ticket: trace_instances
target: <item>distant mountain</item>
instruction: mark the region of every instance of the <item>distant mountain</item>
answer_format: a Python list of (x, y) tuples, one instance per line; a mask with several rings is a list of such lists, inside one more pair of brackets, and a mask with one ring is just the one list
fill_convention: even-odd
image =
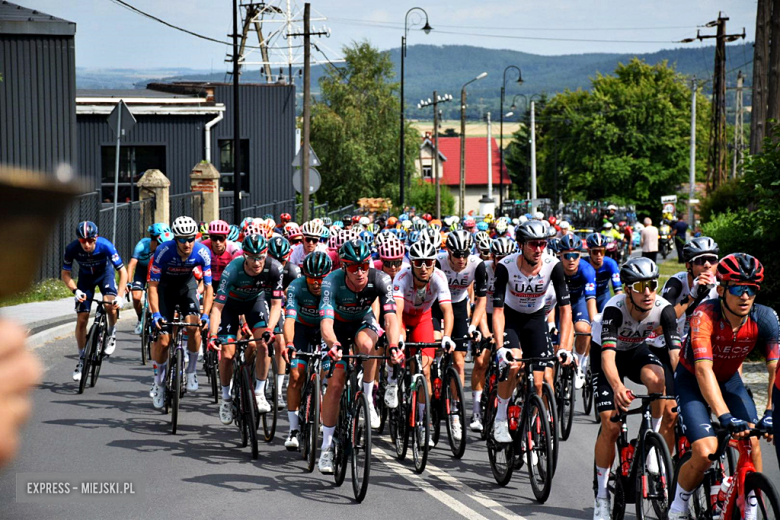
[[(517, 65), (522, 71), (524, 82), (521, 86), (514, 83), (516, 71), (508, 71), (505, 110), (507, 110), (514, 95), (546, 92), (552, 94), (564, 91), (590, 88), (590, 80), (598, 74), (608, 74), (614, 71), (618, 63), (626, 63), (636, 56), (652, 65), (665, 60), (686, 76), (696, 76), (700, 81), (711, 78), (714, 59), (714, 46), (705, 47), (694, 45), (644, 54), (594, 53), (553, 56), (544, 56), (508, 50), (500, 50), (469, 46), (453, 46), (415, 45), (408, 48), (405, 66), (405, 93), (408, 117), (428, 119), (432, 117), (431, 108), (416, 110), (418, 100), (430, 98), (434, 89), (440, 94), (450, 93), (455, 98), (454, 102), (440, 105), (445, 118), (459, 118), (458, 98), (463, 84), (482, 72), (488, 72), (488, 77), (467, 87), (469, 105), (469, 117), (477, 117), (487, 111), (493, 112), (497, 120), (503, 71), (509, 65)], [(191, 69), (119, 70), (77, 69), (77, 84), (79, 88), (144, 88), (149, 81), (225, 81), (230, 79), (224, 72), (214, 73)], [(752, 85), (753, 43), (728, 44), (727, 53), (728, 86), (735, 86), (738, 69), (745, 75), (744, 87)], [(323, 66), (314, 66), (312, 70), (312, 90), (315, 96), (318, 92), (317, 80), (325, 71)], [(242, 75), (242, 82), (262, 82), (259, 70), (247, 70)], [(389, 50), (391, 59), (400, 71), (400, 48)], [(750, 88), (744, 92), (744, 106), (750, 106)], [(705, 84), (705, 90), (710, 91), (712, 83)]]

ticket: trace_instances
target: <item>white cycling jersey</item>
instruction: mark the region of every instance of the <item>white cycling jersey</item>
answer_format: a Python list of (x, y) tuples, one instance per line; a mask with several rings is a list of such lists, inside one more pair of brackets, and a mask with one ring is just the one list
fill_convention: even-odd
[(437, 262), (439, 269), (443, 272), (447, 279), (453, 303), (457, 303), (466, 300), (468, 296), (468, 289), (472, 283), (476, 282), (474, 289), (477, 296), (484, 296), (486, 289), (486, 278), (484, 261), (476, 255), (470, 255), (465, 268), (461, 272), (456, 272), (451, 266), (449, 262), (449, 254), (446, 252), (442, 252), (437, 255)]
[(626, 302), (627, 293), (622, 293), (612, 297), (606, 304), (602, 313), (598, 315), (591, 325), (592, 340), (606, 349), (611, 348), (621, 351), (633, 350), (647, 340), (656, 328), (663, 327), (664, 334), (668, 334), (674, 346), (672, 348), (680, 348), (680, 342), (677, 334), (674, 310), (670, 303), (660, 296), (656, 296), (655, 302), (647, 317), (638, 323), (631, 315)]
[(483, 262), (485, 263), (487, 279), (487, 291), (486, 314), (492, 314), (493, 310), (493, 298), (495, 287), (495, 271), (494, 260), (490, 260)]
[(393, 297), (404, 301), (403, 314), (418, 315), (429, 311), (436, 300), (440, 303), (451, 303), (451, 293), (444, 273), (438, 268), (434, 269), (431, 278), (426, 286), (418, 290), (415, 286), (411, 265), (402, 269), (395, 277), (393, 283)]
[[(530, 314), (544, 310), (548, 291), (552, 287), (556, 295), (557, 303), (569, 305), (569, 295), (562, 266), (557, 258), (547, 257), (541, 257), (542, 266), (538, 274), (528, 276), (522, 272), (517, 262), (522, 254), (518, 252), (508, 256), (501, 260), (496, 270), (496, 284), (494, 298), (494, 304), (501, 307), (505, 306), (517, 312), (524, 314)], [(498, 294), (502, 287), (504, 289), (503, 294)]]
[[(289, 261), (301, 268), (307, 255), (304, 250), (304, 244), (302, 243), (293, 247), (292, 250)], [(321, 251), (327, 253), (328, 249), (326, 245), (322, 243), (318, 243), (316, 247), (315, 251)]]

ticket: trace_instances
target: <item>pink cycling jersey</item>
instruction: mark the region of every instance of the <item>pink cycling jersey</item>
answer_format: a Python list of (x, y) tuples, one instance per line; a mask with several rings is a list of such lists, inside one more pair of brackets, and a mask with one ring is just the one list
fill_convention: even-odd
[(243, 253), (241, 246), (235, 242), (227, 241), (225, 251), (220, 255), (215, 254), (212, 248), (211, 239), (202, 242), (209, 250), (211, 257), (212, 279), (215, 283), (219, 281), (222, 273), (228, 264), (234, 259)]

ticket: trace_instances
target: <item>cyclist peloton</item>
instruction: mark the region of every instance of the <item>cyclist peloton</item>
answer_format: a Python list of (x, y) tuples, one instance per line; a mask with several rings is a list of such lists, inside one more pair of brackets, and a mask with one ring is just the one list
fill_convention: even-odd
[[(772, 374), (776, 369), (780, 331), (777, 314), (770, 308), (753, 302), (764, 278), (764, 268), (756, 258), (744, 253), (735, 253), (724, 257), (717, 265), (718, 298), (707, 300), (696, 308), (690, 320), (690, 331), (682, 357), (675, 373), (676, 395), (684, 432), (691, 443), (692, 457), (680, 468), (677, 487), (669, 513), (670, 520), (688, 519), (688, 501), (692, 492), (700, 483), (706, 470), (713, 463), (707, 458), (717, 450), (717, 440), (710, 423), (710, 410), (716, 415), (721, 426), (738, 438), (744, 437), (752, 426), (772, 426), (771, 401), (770, 397), (764, 417), (759, 421), (755, 404), (748, 394), (738, 371), (745, 358), (756, 347), (761, 349)], [(758, 439), (751, 439), (753, 448), (751, 455), (757, 470), (763, 471)], [(748, 497), (748, 517), (756, 518), (757, 502)]]
[[(502, 259), (496, 268), (493, 309), (493, 333), (497, 341), (502, 341), (502, 346), (497, 353), (500, 364), (505, 367), (508, 362), (507, 353), (511, 351), (514, 358), (529, 357), (548, 357), (552, 355), (545, 309), (548, 290), (552, 284), (560, 313), (561, 337), (568, 338), (572, 327), (571, 308), (563, 268), (558, 260), (552, 257), (543, 257), (548, 235), (546, 227), (539, 220), (531, 220), (523, 223), (516, 228), (516, 240), (519, 245), (519, 251)], [(499, 383), (497, 412), (492, 434), (496, 442), (507, 443), (512, 441), (508, 428), (507, 407), (518, 381), (518, 372), (522, 365), (511, 361), (508, 380)], [(542, 387), (545, 380), (552, 386), (551, 362), (541, 362), (534, 365), (534, 383), (537, 395), (542, 395)], [(556, 354), (565, 365), (572, 362), (571, 351), (561, 348)]]
[(131, 293), (133, 306), (138, 318), (138, 322), (135, 329), (135, 334), (140, 335), (142, 331), (142, 302), (143, 292), (146, 286), (148, 275), (148, 269), (149, 263), (158, 245), (165, 241), (172, 240), (172, 235), (170, 231), (170, 227), (164, 223), (157, 223), (150, 226), (147, 230), (150, 236), (140, 240), (135, 247), (131, 258), (127, 265), (128, 273), (128, 280), (131, 280)]
[[(66, 246), (63, 256), (61, 279), (75, 297), (77, 317), (75, 333), (79, 354), (79, 359), (72, 376), (73, 381), (80, 381), (82, 375), (83, 359), (86, 342), (87, 326), (95, 287), (99, 287), (103, 300), (114, 302), (105, 305), (108, 321), (108, 332), (109, 340), (103, 353), (110, 356), (116, 348), (116, 330), (117, 312), (124, 302), (128, 273), (114, 245), (105, 238), (98, 236), (98, 227), (91, 220), (78, 223), (76, 230), (77, 239)], [(73, 261), (79, 264), (78, 283), (72, 279)], [(119, 272), (120, 276), (118, 289), (115, 281), (114, 268)]]
[[(609, 471), (615, 456), (615, 443), (620, 433), (620, 424), (610, 420), (619, 410), (627, 410), (633, 397), (623, 384), (625, 377), (638, 384), (643, 384), (649, 393), (664, 393), (665, 375), (664, 364), (652, 351), (646, 340), (660, 326), (663, 332), (673, 369), (677, 366), (680, 346), (680, 337), (677, 331), (676, 316), (672, 305), (656, 293), (659, 274), (658, 267), (652, 260), (645, 258), (632, 258), (623, 265), (619, 273), (622, 284), (626, 286), (626, 292), (612, 297), (607, 303), (602, 314), (594, 320), (592, 328), (591, 349), (591, 362), (597, 411), (601, 418), (601, 429), (595, 444), (595, 458), (597, 485), (593, 520), (610, 519), (610, 504), (608, 486)], [(662, 401), (652, 402), (651, 412), (653, 429), (659, 432), (662, 415)], [(650, 458), (648, 468), (652, 471), (655, 458)]]
[[(398, 361), (399, 326), (392, 291), (392, 282), (387, 274), (372, 268), (370, 260), (370, 249), (364, 241), (354, 239), (344, 243), (340, 251), (342, 269), (331, 272), (323, 281), (320, 307), (322, 339), (326, 345), (331, 362), (340, 362), (343, 354), (348, 354), (352, 343), (359, 354), (372, 355), (381, 330), (371, 305), (377, 300), (384, 315), (384, 327), (389, 347)], [(326, 474), (333, 473), (333, 457), (332, 438), (335, 430), (346, 374), (344, 370), (335, 370), (329, 382), (328, 389), (323, 398), (321, 417), (323, 428), (322, 452), (318, 464), (320, 472)], [(376, 360), (368, 360), (362, 364), (364, 369), (363, 391), (369, 396), (373, 395)], [(380, 426), (380, 419), (373, 405), (373, 399), (368, 399), (371, 419), (371, 428)]]
[(600, 233), (592, 233), (587, 236), (586, 242), (589, 252), (589, 256), (588, 261), (596, 272), (596, 297), (597, 309), (599, 313), (603, 312), (604, 307), (611, 296), (609, 286), (611, 281), (615, 296), (622, 293), (622, 286), (620, 278), (620, 268), (615, 260), (606, 256), (606, 241), (605, 236)]

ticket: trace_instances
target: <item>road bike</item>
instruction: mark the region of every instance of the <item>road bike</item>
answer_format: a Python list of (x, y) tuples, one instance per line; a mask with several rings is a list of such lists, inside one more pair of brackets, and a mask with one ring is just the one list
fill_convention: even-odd
[(559, 415), (560, 439), (564, 441), (568, 439), (571, 433), (573, 422), (574, 412), (576, 401), (576, 394), (574, 382), (576, 367), (575, 362), (565, 366), (557, 362), (556, 366), (555, 383), (555, 398)]
[(250, 338), (234, 342), (235, 350), (232, 361), (233, 373), (231, 388), (232, 410), (234, 421), (240, 432), (242, 447), (250, 446), (251, 456), (254, 461), (259, 457), (258, 439), (257, 435), (259, 411), (255, 397), (254, 382), (255, 352), (247, 354), (247, 346), (257, 340)]
[[(307, 472), (311, 473), (315, 467), (320, 423), (321, 395), (321, 352), (319, 334), (315, 334), (316, 339), (311, 342), (313, 349), (312, 353), (302, 352), (296, 352), (294, 357), (307, 360), (304, 382), (301, 391), (302, 395), (298, 412), (300, 425), (301, 451), (304, 459), (307, 463)], [(287, 367), (288, 374), (290, 365), (288, 362)]]
[(490, 348), (490, 355), (488, 365), (486, 369), (485, 381), (480, 402), (480, 409), (482, 413), (483, 427), (480, 436), (482, 440), (486, 439), (493, 426), (497, 405), (498, 393), (498, 386), (500, 374), (498, 363), (495, 353), (495, 345), (491, 342), (491, 338), (485, 338), (477, 345), (476, 352), (476, 356), (480, 356), (485, 348)]
[(93, 302), (98, 304), (93, 322), (87, 334), (84, 355), (82, 359), (82, 372), (78, 390), (79, 395), (83, 393), (87, 383), (87, 379), (89, 379), (89, 386), (94, 387), (99, 377), (103, 359), (105, 355), (104, 351), (108, 340), (108, 318), (104, 306), (107, 304), (111, 305), (114, 302), (106, 300), (93, 300)]
[(168, 414), (170, 409), (171, 417), (172, 434), (177, 434), (180, 401), (186, 392), (184, 355), (186, 351), (185, 345), (187, 341), (184, 337), (184, 330), (189, 327), (200, 327), (200, 324), (181, 321), (173, 321), (171, 322), (163, 322), (163, 327), (170, 331), (175, 330), (175, 337), (168, 350), (169, 354), (164, 384), (165, 397), (164, 402), (164, 413)]
[[(465, 406), (463, 388), (457, 369), (452, 365), (452, 353), (442, 353), (432, 365), (430, 374), (432, 384), (431, 407), (431, 417), (433, 428), (432, 437), (435, 446), (439, 441), (442, 419), (445, 423), (449, 445), (454, 458), (459, 459), (463, 457), (466, 447), (466, 431)], [(461, 434), (460, 439), (455, 439), (452, 425), (455, 420), (459, 421), (461, 428)]]

